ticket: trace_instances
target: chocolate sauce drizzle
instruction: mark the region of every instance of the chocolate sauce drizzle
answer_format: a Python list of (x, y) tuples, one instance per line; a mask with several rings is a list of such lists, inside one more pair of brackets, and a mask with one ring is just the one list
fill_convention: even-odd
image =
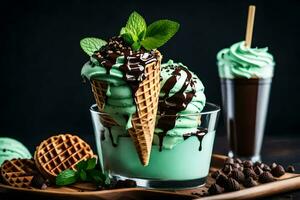
[[(168, 66), (174, 70), (171, 77), (166, 81), (164, 85), (161, 89), (161, 92), (165, 94), (164, 96), (159, 98), (159, 105), (158, 105), (161, 117), (158, 121), (157, 128), (163, 129), (163, 133), (158, 133), (159, 141), (159, 150), (162, 152), (163, 140), (166, 135), (167, 131), (173, 129), (175, 125), (177, 117), (177, 113), (185, 109), (195, 95), (196, 92), (194, 80), (192, 79), (192, 75), (189, 70), (182, 66), (174, 66)], [(181, 89), (172, 96), (169, 97), (169, 94), (172, 88), (175, 86), (181, 75), (180, 72), (183, 71), (187, 74), (187, 76)], [(186, 90), (189, 85), (193, 89), (187, 93)]]
[(204, 137), (208, 132), (207, 128), (201, 128), (203, 129), (198, 129), (198, 131), (194, 133), (187, 133), (183, 135), (184, 140), (185, 140), (192, 136), (196, 136), (198, 139), (200, 143), (199, 147), (199, 151), (203, 150), (202, 149), (202, 141)]
[(93, 57), (97, 59), (97, 61), (105, 67), (108, 75), (113, 65), (116, 63), (116, 59), (120, 56), (124, 56), (125, 60), (124, 59), (124, 64), (119, 68), (123, 73), (123, 78), (130, 86), (132, 90), (133, 97), (135, 97), (135, 94), (138, 88), (140, 83), (146, 78), (145, 69), (146, 65), (152, 62), (156, 62), (158, 57), (157, 52), (154, 51), (146, 52), (146, 50), (142, 48), (139, 50), (134, 52), (125, 42), (122, 37), (113, 37), (109, 40), (108, 44), (104, 46), (98, 51), (93, 54)]
[(111, 142), (113, 147), (117, 147), (117, 144), (114, 142), (112, 132), (111, 131), (111, 127), (108, 127), (109, 135)]

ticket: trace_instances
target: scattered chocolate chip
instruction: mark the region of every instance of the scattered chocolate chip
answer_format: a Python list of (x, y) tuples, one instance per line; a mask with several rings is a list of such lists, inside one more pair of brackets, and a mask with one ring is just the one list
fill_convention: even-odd
[(238, 169), (239, 171), (243, 171), (244, 169), (243, 165), (242, 167), (241, 165)]
[(224, 187), (224, 185), (225, 185), (228, 178), (224, 175), (222, 174), (220, 174), (216, 179), (216, 184), (220, 185), (220, 186)]
[(230, 176), (232, 178), (241, 183), (244, 181), (245, 177), (243, 172), (235, 169), (236, 170), (232, 170)]
[(233, 168), (238, 169), (240, 166), (240, 164), (238, 163), (234, 163), (232, 166)]
[(264, 167), (262, 169), (265, 171), (271, 171), (271, 169), (268, 165), (264, 164)]
[(242, 163), (241, 159), (237, 158), (235, 160), (236, 163), (241, 164), (242, 164)]
[(295, 170), (294, 166), (290, 165), (286, 168), (286, 172), (293, 173), (295, 172)]
[(272, 169), (273, 169), (278, 165), (276, 163), (272, 163), (270, 167), (272, 171)]
[(222, 170), (225, 174), (229, 174), (232, 170), (232, 169), (231, 165), (227, 164), (225, 164)]
[(256, 175), (260, 176), (259, 175), (263, 173), (263, 171), (259, 166), (255, 166), (257, 167), (254, 167), (254, 171), (256, 174)]
[(208, 192), (210, 195), (220, 194), (224, 191), (222, 187), (221, 187), (217, 184), (215, 183), (213, 184), (209, 187)]
[(275, 181), (275, 179), (272, 174), (268, 171), (264, 171), (260, 176), (259, 174), (259, 182), (263, 183), (267, 183)]
[(243, 163), (243, 167), (246, 168), (252, 168), (253, 165), (252, 161), (248, 160), (245, 160)]
[(211, 177), (215, 179), (220, 175), (220, 171), (213, 171), (215, 172), (211, 173)]
[(253, 165), (254, 167), (259, 166), (262, 164), (260, 161), (256, 161)]
[(284, 169), (281, 165), (278, 165), (274, 168), (273, 168), (271, 172), (274, 177), (279, 177), (285, 174), (285, 170)]
[(230, 165), (234, 164), (234, 159), (232, 158), (228, 158), (225, 160), (225, 164), (230, 164)]
[(255, 172), (251, 169), (249, 168), (245, 168), (243, 171), (243, 172), (246, 178), (247, 177), (251, 177), (256, 180), (257, 180), (257, 176)]
[(36, 188), (42, 189), (46, 189), (47, 187), (46, 180), (39, 174), (35, 174), (32, 179), (31, 181), (31, 185)]
[(237, 191), (240, 190), (240, 186), (238, 182), (234, 179), (232, 178), (228, 178), (225, 185), (224, 186), (225, 191), (229, 192), (233, 191)]
[(248, 188), (249, 187), (257, 186), (258, 184), (252, 177), (248, 177), (244, 180), (243, 185)]

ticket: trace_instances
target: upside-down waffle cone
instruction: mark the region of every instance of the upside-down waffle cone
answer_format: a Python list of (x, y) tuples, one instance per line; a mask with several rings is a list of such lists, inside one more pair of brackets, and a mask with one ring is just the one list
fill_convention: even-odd
[(46, 177), (53, 181), (58, 174), (63, 171), (67, 169), (71, 169), (75, 170), (76, 164), (83, 160), (90, 158), (95, 157), (94, 153), (89, 145), (77, 136), (68, 134), (61, 134), (56, 136), (53, 136), (45, 140), (37, 147), (34, 155), (34, 159), (37, 167), (42, 174)]
[(158, 58), (157, 62), (153, 62), (146, 65), (145, 72), (146, 77), (140, 84), (138, 89), (135, 94), (135, 101), (137, 108), (137, 113), (133, 115), (132, 122), (133, 128), (128, 130), (131, 137), (133, 141), (141, 162), (144, 166), (148, 165), (150, 157), (155, 124), (156, 116), (158, 107), (158, 103), (160, 88), (160, 70), (161, 56), (158, 52)]
[(11, 160), (6, 160), (1, 166), (1, 174), (2, 178), (8, 185), (21, 188), (27, 188), (31, 187), (31, 182), (35, 173), (37, 173), (37, 170), (34, 161), (31, 159), (13, 159)]
[[(106, 96), (107, 85), (105, 82), (97, 80), (91, 80), (91, 85), (93, 94), (96, 101), (97, 106), (100, 112), (103, 112), (105, 104)], [(100, 120), (103, 125), (109, 127), (116, 126), (118, 125), (116, 121), (110, 116), (108, 114), (106, 115), (101, 115), (101, 116)]]

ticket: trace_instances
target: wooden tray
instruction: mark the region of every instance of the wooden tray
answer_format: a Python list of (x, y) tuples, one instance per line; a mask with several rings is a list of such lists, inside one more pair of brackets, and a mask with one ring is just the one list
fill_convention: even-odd
[[(300, 189), (300, 174), (295, 174), (287, 173), (275, 182), (264, 184), (251, 188), (243, 189), (239, 191), (204, 197), (200, 197), (198, 196), (207, 191), (207, 187), (214, 181), (209, 177), (205, 186), (193, 189), (185, 190), (170, 190), (166, 191), (154, 190), (139, 188), (132, 188), (97, 191), (93, 185), (84, 183), (72, 185), (71, 187), (50, 187), (45, 190), (17, 188), (1, 184), (0, 185), (0, 197), (11, 197), (24, 195), (42, 199), (42, 198), (47, 199), (89, 199), (106, 200), (129, 199), (133, 200), (144, 199), (167, 199), (194, 200), (199, 199), (204, 200), (227, 199), (246, 199), (264, 197), (294, 190)], [(211, 171), (218, 170), (223, 164), (227, 156), (217, 155), (213, 155)]]

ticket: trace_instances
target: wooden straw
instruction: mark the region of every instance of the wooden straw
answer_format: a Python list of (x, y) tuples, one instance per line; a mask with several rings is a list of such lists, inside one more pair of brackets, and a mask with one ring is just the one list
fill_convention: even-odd
[(247, 27), (246, 32), (245, 46), (249, 48), (251, 47), (252, 38), (254, 22), (255, 14), (255, 7), (254, 5), (250, 5), (248, 11)]

